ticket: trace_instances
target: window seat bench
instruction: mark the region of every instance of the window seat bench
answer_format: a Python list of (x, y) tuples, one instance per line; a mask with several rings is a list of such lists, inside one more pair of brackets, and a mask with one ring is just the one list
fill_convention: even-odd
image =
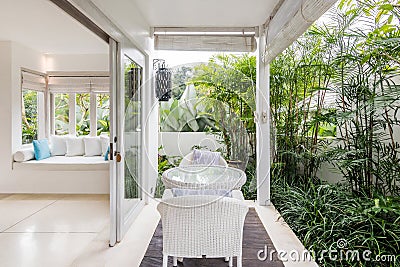
[(86, 157), (82, 156), (67, 157), (65, 156), (54, 156), (49, 158), (38, 161), (36, 160), (32, 160), (21, 162), (13, 162), (13, 169), (16, 170), (39, 171), (109, 171), (109, 161), (105, 161), (103, 156)]

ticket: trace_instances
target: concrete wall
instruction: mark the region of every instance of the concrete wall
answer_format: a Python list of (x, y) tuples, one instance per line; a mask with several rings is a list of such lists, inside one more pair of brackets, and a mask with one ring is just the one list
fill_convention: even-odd
[(324, 162), (323, 164), (322, 162), (320, 169), (318, 170), (316, 175), (321, 179), (328, 182), (333, 184), (345, 181), (343, 176), (337, 168), (330, 163), (328, 163)]

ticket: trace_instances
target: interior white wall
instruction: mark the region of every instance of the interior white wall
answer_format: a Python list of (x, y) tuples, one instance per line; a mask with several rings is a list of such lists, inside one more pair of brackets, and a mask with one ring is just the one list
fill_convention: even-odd
[[(46, 73), (45, 59), (44, 55), (37, 51), (25, 46), (15, 42), (12, 42), (12, 54), (11, 75), (12, 83), (10, 88), (12, 97), (11, 99), (12, 107), (12, 153), (19, 149), (22, 143), (22, 126), (21, 111), (22, 107), (21, 76), (21, 69), (22, 67), (41, 72)], [(43, 123), (40, 127), (44, 127)]]
[(109, 71), (109, 56), (106, 52), (106, 54), (45, 54), (46, 64), (46, 70), (49, 71)]
[(52, 65), (48, 68), (54, 71), (92, 70), (101, 71), (108, 71), (108, 55), (55, 55), (47, 56), (30, 48), (15, 42), (9, 41), (0, 41), (0, 121), (3, 128), (1, 132), (0, 147), (0, 193), (109, 193), (109, 171), (72, 172), (60, 171), (18, 171), (12, 169), (12, 157), (13, 153), (22, 147), (21, 126), (21, 67), (43, 72), (47, 72), (47, 59), (51, 58)]
[(0, 192), (8, 192), (16, 190), (19, 186), (20, 182), (15, 174), (12, 170), (12, 154), (22, 146), (21, 127), (21, 106), (22, 102), (21, 89), (21, 67), (39, 71), (45, 71), (45, 65), (44, 56), (40, 53), (34, 50), (12, 41), (4, 41), (0, 43), (0, 57), (1, 79), (0, 83), (1, 119), (2, 127), (0, 143), (1, 144), (0, 157), (1, 174), (0, 175)]
[(11, 166), (12, 162), (11, 161), (10, 155), (12, 152), (12, 131), (9, 129), (12, 129), (12, 120), (11, 113), (12, 109), (11, 98), (12, 98), (10, 89), (12, 86), (11, 72), (12, 52), (12, 46), (11, 42), (3, 41), (0, 44), (0, 121), (2, 126), (2, 130), (0, 132), (0, 178), (0, 191), (3, 186), (7, 180)]

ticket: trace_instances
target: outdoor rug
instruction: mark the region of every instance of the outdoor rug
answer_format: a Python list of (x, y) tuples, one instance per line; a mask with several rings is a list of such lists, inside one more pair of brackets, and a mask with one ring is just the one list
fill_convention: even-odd
[[(266, 245), (269, 251), (276, 250), (262, 223), (259, 218), (257, 213), (254, 208), (250, 208), (245, 220), (243, 239), (243, 267), (283, 267), (283, 264), (277, 257), (275, 252), (271, 261), (268, 256), (265, 261), (259, 260), (257, 255), (260, 250), (265, 250)], [(158, 267), (162, 266), (162, 225), (160, 221), (157, 227), (142, 261), (140, 267)], [(209, 258), (193, 259), (185, 258), (183, 263), (178, 262), (178, 267), (218, 267), (220, 266), (227, 267), (228, 263), (222, 258), (213, 259)], [(169, 262), (168, 267), (173, 266), (172, 261), (172, 257), (169, 257)], [(236, 258), (234, 258), (234, 266), (236, 266)]]

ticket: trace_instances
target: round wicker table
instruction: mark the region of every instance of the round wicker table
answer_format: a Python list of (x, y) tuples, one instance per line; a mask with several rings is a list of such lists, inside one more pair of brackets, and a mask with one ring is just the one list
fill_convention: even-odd
[(162, 181), (166, 188), (176, 188), (199, 189), (217, 189), (240, 190), (246, 181), (246, 174), (242, 170), (230, 167), (218, 166), (189, 165), (189, 166), (171, 168), (165, 171), (162, 176)]

